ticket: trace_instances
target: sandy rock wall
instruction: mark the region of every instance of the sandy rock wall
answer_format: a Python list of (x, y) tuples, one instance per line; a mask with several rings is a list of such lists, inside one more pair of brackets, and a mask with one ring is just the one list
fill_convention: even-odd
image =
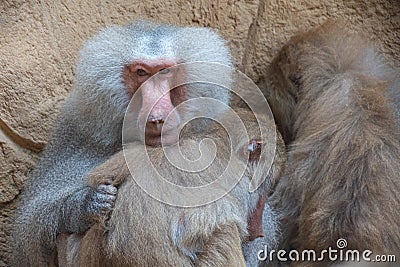
[(362, 28), (368, 32), (387, 56), (395, 62), (400, 62), (400, 3), (396, 0), (373, 0), (369, 1), (355, 0), (342, 1), (330, 0), (290, 0), (285, 1), (271, 0), (222, 0), (218, 1), (206, 0), (189, 1), (177, 0), (136, 1), (122, 0), (115, 1), (73, 0), (37, 1), (31, 0), (2, 0), (0, 4), (0, 195), (0, 266), (7, 266), (7, 257), (9, 253), (9, 236), (13, 217), (13, 213), (28, 173), (34, 166), (39, 154), (49, 138), (54, 120), (62, 103), (72, 88), (74, 71), (80, 48), (85, 40), (91, 37), (102, 27), (112, 24), (123, 24), (138, 18), (148, 18), (158, 22), (166, 22), (187, 25), (206, 26), (215, 28), (226, 38), (236, 60), (237, 66), (257, 82), (263, 77), (263, 71), (274, 55), (290, 36), (303, 29), (318, 25), (331, 18), (346, 18), (354, 29)]

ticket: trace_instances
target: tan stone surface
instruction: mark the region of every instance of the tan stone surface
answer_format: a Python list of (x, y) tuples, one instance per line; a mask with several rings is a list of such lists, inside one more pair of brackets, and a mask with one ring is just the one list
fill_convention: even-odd
[(348, 22), (350, 27), (356, 31), (364, 30), (377, 43), (381, 51), (398, 62), (400, 61), (400, 1), (396, 0), (389, 1), (375, 0), (366, 1), (354, 0), (335, 1), (295, 0), (288, 1), (270, 0), (261, 0), (259, 6), (258, 13), (250, 30), (249, 37), (244, 58), (241, 58), (245, 73), (257, 82), (262, 76), (266, 66), (270, 63), (273, 57), (284, 43), (292, 36), (302, 30), (306, 30), (321, 24), (330, 19), (343, 19)]
[(167, 22), (189, 25), (209, 26), (217, 29), (228, 41), (238, 65), (256, 81), (260, 79), (266, 66), (283, 43), (299, 30), (320, 24), (330, 18), (345, 18), (350, 21), (353, 28), (363, 26), (379, 44), (383, 52), (398, 61), (400, 60), (400, 5), (398, 1), (374, 0), (369, 1), (355, 0), (343, 1), (293, 0), (282, 1), (272, 0), (222, 0), (218, 1), (206, 0), (191, 1), (175, 0), (138, 1), (122, 0), (113, 1), (77, 0), (33, 1), (25, 0), (1, 0), (0, 5), (0, 196), (0, 266), (6, 266), (6, 257), (10, 248), (5, 238), (9, 235), (16, 196), (20, 193), (28, 171), (32, 168), (37, 158), (37, 154), (48, 140), (52, 125), (59, 108), (72, 86), (76, 60), (83, 42), (101, 28), (111, 24), (123, 24), (138, 18), (148, 18), (160, 22)]
[(7, 256), (8, 256), (10, 252), (10, 248), (9, 244), (10, 240), (10, 235), (12, 227), (13, 217), (12, 217), (15, 209), (17, 205), (16, 201), (13, 202), (7, 205), (0, 204), (0, 266), (8, 266), (7, 263)]

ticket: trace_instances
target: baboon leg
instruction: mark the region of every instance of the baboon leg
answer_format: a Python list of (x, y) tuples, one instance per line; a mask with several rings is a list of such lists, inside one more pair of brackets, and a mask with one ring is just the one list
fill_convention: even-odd
[(78, 258), (80, 246), (82, 240), (82, 236), (74, 234), (60, 234), (57, 238), (57, 257), (58, 265), (54, 265), (56, 266), (65, 267), (75, 267), (79, 266), (79, 256)]
[(215, 230), (210, 238), (207, 242), (205, 246), (204, 250), (199, 256), (198, 262), (194, 265), (200, 267), (215, 266), (246, 267), (244, 256), (243, 256), (241, 245), (241, 240), (238, 228), (234, 223), (229, 225), (222, 225), (219, 229)]

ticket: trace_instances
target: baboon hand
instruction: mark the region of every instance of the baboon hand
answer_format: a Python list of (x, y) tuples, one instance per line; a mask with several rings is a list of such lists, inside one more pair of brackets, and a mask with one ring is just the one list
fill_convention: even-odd
[(248, 153), (249, 161), (251, 162), (258, 161), (260, 157), (263, 143), (262, 141), (254, 139), (253, 139), (251, 140), (250, 140), (246, 148), (247, 150), (246, 152)]
[(117, 187), (111, 184), (101, 184), (96, 187), (98, 188), (93, 188), (89, 196), (89, 200), (87, 208), (88, 216), (96, 220), (100, 219), (106, 219), (112, 210), (116, 199), (117, 191)]

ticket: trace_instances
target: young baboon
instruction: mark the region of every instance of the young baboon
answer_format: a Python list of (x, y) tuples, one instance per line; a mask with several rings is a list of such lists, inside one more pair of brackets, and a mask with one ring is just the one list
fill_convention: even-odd
[[(59, 262), (66, 266), (246, 266), (241, 246), (242, 241), (248, 240), (249, 228), (248, 221), (260, 197), (264, 196), (279, 177), (285, 160), (284, 141), (278, 136), (274, 163), (270, 170), (263, 170), (262, 176), (267, 178), (257, 191), (249, 193), (249, 184), (254, 174), (262, 147), (273, 147), (268, 143), (258, 144), (254, 141), (259, 139), (258, 125), (251, 112), (243, 109), (235, 110), (245, 123), (251, 142), (239, 141), (239, 146), (231, 151), (231, 140), (223, 128), (218, 123), (201, 134), (194, 134), (190, 131), (182, 134), (180, 141), (180, 151), (188, 158), (198, 158), (198, 142), (206, 138), (211, 138), (217, 146), (217, 153), (210, 167), (202, 171), (193, 173), (181, 170), (168, 161), (162, 147), (148, 147), (144, 156), (142, 143), (135, 143), (128, 145), (124, 153), (120, 152), (94, 170), (89, 176), (89, 185), (95, 188), (102, 184), (111, 184), (119, 188), (115, 206), (110, 216), (97, 217), (98, 222), (81, 238), (77, 236), (62, 237), (59, 243)], [(145, 163), (147, 156), (164, 179), (183, 186), (197, 186), (214, 181), (225, 170), (229, 171), (228, 176), (234, 176), (242, 167), (246, 169), (237, 185), (223, 197), (211, 203), (196, 207), (179, 207), (166, 204), (152, 197), (135, 182), (139, 175), (150, 181), (155, 174), (151, 167)], [(270, 249), (275, 246), (277, 231), (270, 226), (276, 226), (273, 216), (269, 211), (264, 217), (266, 231), (263, 241)], [(212, 151), (212, 145), (204, 143), (203, 151)], [(255, 266), (255, 259), (247, 259), (248, 266)], [(226, 169), (228, 162), (232, 163), (232, 169)], [(239, 136), (239, 140), (246, 140), (245, 136)], [(160, 187), (156, 189), (166, 192), (164, 188)], [(245, 153), (249, 146), (250, 150), (249, 154)], [(221, 183), (215, 186), (227, 186)], [(257, 249), (264, 249), (263, 245)]]
[[(337, 249), (337, 239), (344, 238), (347, 242), (347, 249), (369, 250), (377, 254), (400, 254), (400, 144), (398, 122), (400, 86), (399, 71), (388, 66), (370, 42), (360, 35), (351, 33), (344, 23), (329, 23), (320, 27), (292, 38), (281, 50), (270, 66), (267, 77), (262, 86), (272, 109), (277, 125), (283, 136), (288, 148), (288, 166), (271, 199), (274, 206), (281, 210), (284, 236), (290, 245), (300, 250), (311, 249), (321, 251), (330, 247)], [(316, 262), (305, 264), (310, 266)]]

